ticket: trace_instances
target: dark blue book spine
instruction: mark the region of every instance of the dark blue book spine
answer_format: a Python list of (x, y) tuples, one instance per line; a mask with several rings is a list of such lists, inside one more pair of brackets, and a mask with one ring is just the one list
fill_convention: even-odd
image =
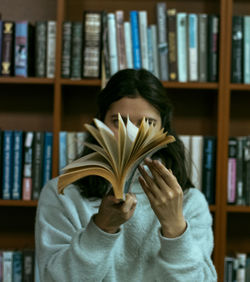
[(13, 131), (9, 130), (5, 130), (3, 136), (3, 177), (2, 181), (3, 193), (3, 199), (11, 199), (11, 192), (13, 181), (12, 175), (13, 173), (12, 166), (13, 168)]
[(13, 146), (14, 146), (13, 166), (13, 180), (12, 199), (16, 200), (21, 199), (22, 195), (21, 193), (22, 191), (22, 175), (23, 155), (23, 131), (14, 131), (14, 142)]
[(203, 154), (203, 161), (202, 190), (209, 204), (214, 204), (215, 202), (215, 181), (216, 161), (216, 138), (212, 136), (211, 137), (207, 136), (204, 137)]
[(13, 280), (15, 282), (22, 282), (22, 252), (20, 251), (14, 251), (13, 256), (13, 270), (12, 268)]
[(52, 153), (53, 139), (53, 135), (51, 132), (47, 132), (45, 133), (44, 150), (44, 160), (43, 177), (43, 186), (51, 179), (52, 175)]
[(131, 30), (132, 40), (133, 59), (135, 69), (140, 69), (141, 67), (141, 56), (140, 45), (139, 28), (138, 15), (138, 11), (130, 11)]

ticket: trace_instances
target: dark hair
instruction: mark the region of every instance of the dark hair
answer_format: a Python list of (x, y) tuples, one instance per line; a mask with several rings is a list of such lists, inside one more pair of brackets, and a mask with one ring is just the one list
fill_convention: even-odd
[[(192, 185), (187, 175), (185, 156), (183, 144), (175, 133), (171, 125), (173, 109), (172, 105), (160, 80), (147, 70), (142, 69), (138, 70), (132, 69), (125, 69), (118, 72), (111, 77), (106, 86), (98, 95), (98, 109), (97, 118), (104, 122), (106, 114), (110, 107), (110, 105), (124, 97), (135, 98), (139, 96), (143, 98), (147, 101), (159, 111), (164, 129), (164, 130), (175, 137), (176, 141), (170, 144), (165, 148), (157, 152), (153, 157), (161, 158), (165, 162), (166, 166), (172, 170), (183, 190), (191, 187)], [(83, 196), (90, 198), (91, 197), (103, 197), (107, 190), (109, 183), (104, 179), (97, 176), (90, 176), (79, 180), (75, 183), (78, 185)], [(81, 155), (81, 157), (91, 152), (89, 148), (85, 147)], [(90, 134), (87, 139), (88, 142), (97, 143)]]

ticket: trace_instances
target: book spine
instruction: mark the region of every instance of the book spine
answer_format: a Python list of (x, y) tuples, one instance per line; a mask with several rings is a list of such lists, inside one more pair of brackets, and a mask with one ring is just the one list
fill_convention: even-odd
[(84, 12), (83, 31), (83, 37), (84, 35), (83, 44), (83, 77), (99, 78), (101, 74), (101, 48), (102, 32), (103, 28), (102, 26), (103, 18), (102, 20), (103, 13), (98, 13)]
[(3, 280), (3, 253), (4, 252), (0, 251), (0, 281), (2, 282)]
[(35, 259), (34, 252), (33, 250), (25, 249), (27, 250), (23, 250), (23, 267), (22, 265), (23, 270), (22, 277), (22, 281), (25, 281), (30, 282), (34, 281), (34, 267)]
[(75, 132), (67, 132), (67, 164), (69, 164), (73, 161), (74, 161), (77, 155), (77, 151), (76, 136)]
[(229, 204), (234, 204), (236, 200), (236, 168), (237, 148), (237, 140), (238, 139), (230, 137), (232, 138), (229, 138), (228, 147), (228, 182), (227, 187), (228, 195), (227, 200)]
[(125, 21), (124, 24), (124, 31), (125, 43), (126, 61), (127, 68), (133, 68), (133, 57), (132, 46), (131, 29), (131, 25), (129, 21)]
[(179, 82), (187, 82), (188, 80), (188, 69), (187, 67), (188, 63), (187, 42), (187, 14), (185, 13), (177, 13), (177, 60), (178, 68), (177, 66), (178, 72), (178, 78)]
[(204, 194), (209, 204), (214, 204), (215, 202), (215, 188), (214, 190), (215, 185), (215, 181), (216, 161), (216, 138), (211, 136), (205, 136), (204, 138), (203, 153), (203, 162), (202, 169), (203, 173), (202, 178), (202, 191)]
[(233, 271), (234, 273), (234, 259), (235, 258), (226, 256), (224, 260), (224, 281), (229, 282), (234, 282), (233, 277), (234, 275)]
[(102, 37), (102, 56), (101, 61), (102, 59), (101, 75), (102, 81), (103, 79), (102, 85), (104, 86), (106, 85), (106, 81), (110, 78), (110, 63), (109, 54), (108, 31), (108, 27), (107, 12), (105, 11), (103, 11), (102, 16), (102, 30), (103, 28)]
[(110, 69), (110, 74), (111, 76), (116, 73), (119, 69), (118, 62), (118, 58), (117, 43), (116, 45), (117, 40), (116, 29), (115, 18), (115, 14), (113, 13), (108, 13), (107, 17), (108, 25), (108, 41), (109, 51)]
[(2, 48), (3, 42), (2, 44), (3, 38), (3, 32), (2, 34), (3, 28), (3, 22), (0, 18), (0, 73), (1, 75), (2, 61)]
[(245, 188), (245, 192), (246, 204), (249, 205), (250, 205), (250, 136), (247, 136), (245, 143), (244, 150), (244, 166), (245, 178), (244, 182)]
[(236, 204), (239, 205), (243, 205), (247, 204), (245, 202), (244, 188), (243, 183), (243, 168), (244, 158), (243, 153), (244, 143), (246, 139), (246, 137), (237, 137), (237, 155), (236, 174), (237, 175), (236, 182), (236, 188), (237, 192), (236, 199)]
[(60, 151), (59, 158), (59, 174), (61, 174), (62, 170), (67, 164), (67, 132), (65, 131), (61, 131), (59, 134), (59, 153)]
[(62, 53), (61, 72), (61, 76), (64, 78), (68, 78), (70, 77), (71, 61), (71, 47), (72, 29), (72, 22), (68, 21), (67, 22), (63, 22), (63, 32), (62, 49)]
[(188, 35), (189, 61), (189, 81), (198, 81), (198, 18), (197, 14), (189, 14), (188, 17)]
[(23, 184), (22, 199), (25, 200), (31, 200), (32, 198), (32, 160), (33, 148), (34, 132), (27, 132), (25, 133), (24, 148), (24, 157), (23, 176)]
[(219, 32), (219, 17), (215, 15), (208, 15), (208, 81), (210, 82), (214, 82), (218, 81), (218, 52)]
[(46, 77), (49, 78), (54, 78), (55, 74), (55, 61), (56, 43), (56, 22), (54, 21), (48, 21), (47, 24), (47, 43), (46, 70)]
[(185, 156), (185, 164), (188, 176), (192, 176), (192, 172), (191, 169), (193, 164), (191, 158), (192, 160), (191, 153), (192, 152), (191, 149), (192, 149), (191, 144), (191, 136), (189, 135), (179, 135), (179, 137), (182, 142), (184, 146)]
[(121, 10), (119, 10), (115, 12), (116, 22), (117, 42), (118, 58), (119, 70), (125, 69), (127, 67), (126, 60), (125, 43), (124, 24), (124, 12)]
[(2, 185), (3, 193), (2, 195), (3, 199), (11, 199), (11, 193), (13, 182), (13, 135), (13, 131), (9, 130), (5, 130), (3, 136), (3, 174)]
[(15, 27), (15, 63), (14, 68), (15, 76), (28, 77), (28, 55), (29, 27), (29, 23), (26, 21), (22, 22), (16, 22)]
[(158, 1), (156, 10), (157, 16), (158, 37), (158, 49), (160, 65), (160, 79), (164, 81), (167, 81), (169, 77), (168, 68), (168, 53), (167, 32), (167, 19), (166, 15), (167, 7), (165, 2), (159, 2)]
[(153, 59), (153, 49), (152, 34), (152, 30), (150, 26), (148, 26), (147, 31), (147, 41), (148, 57), (148, 69), (152, 74), (154, 70)]
[(147, 15), (147, 11), (139, 11), (138, 14), (139, 32), (140, 41), (141, 59), (141, 64), (143, 69), (149, 70), (149, 66), (148, 49), (148, 41), (147, 30), (148, 24)]
[(202, 171), (203, 153), (203, 149), (204, 137), (200, 135), (193, 135), (195, 136), (191, 136), (191, 162), (191, 179), (194, 186), (195, 187), (201, 191), (202, 191)]
[(3, 251), (3, 282), (12, 282), (13, 263), (13, 251)]
[(154, 23), (153, 25), (150, 25), (151, 34), (152, 50), (153, 70), (153, 74), (158, 78), (160, 78), (159, 62), (158, 49), (158, 42), (157, 31), (157, 27)]
[(82, 76), (82, 53), (83, 35), (82, 37), (83, 30), (83, 26), (82, 22), (73, 22), (72, 25), (72, 47), (71, 52), (72, 50), (71, 57), (71, 78), (78, 79), (80, 79)]
[(198, 52), (199, 72), (199, 81), (201, 82), (205, 82), (208, 80), (208, 76), (207, 69), (208, 67), (207, 62), (208, 52), (207, 47), (208, 41), (207, 43), (208, 32), (207, 34), (208, 26), (208, 15), (206, 14), (199, 14), (198, 17)]
[(6, 21), (3, 24), (2, 44), (2, 60), (1, 75), (4, 76), (9, 76), (13, 75), (13, 59), (14, 51), (13, 53), (14, 47), (14, 32), (15, 26), (14, 22)]
[(177, 81), (178, 79), (177, 66), (177, 50), (176, 31), (176, 9), (168, 9), (167, 12), (167, 16), (168, 36), (168, 40), (169, 50), (168, 54), (169, 68), (169, 80), (172, 81)]
[(35, 76), (38, 77), (45, 77), (46, 75), (46, 62), (47, 42), (47, 23), (44, 21), (38, 21), (40, 22), (36, 22), (35, 29)]
[(22, 189), (22, 175), (23, 155), (23, 131), (14, 131), (14, 145), (13, 168), (13, 184), (12, 195), (12, 199), (18, 200), (22, 198), (22, 193), (21, 195)]
[[(0, 177), (1, 185), (3, 185), (2, 181), (3, 169), (3, 132), (0, 128)], [(0, 200), (2, 197), (2, 193), (3, 195), (2, 187), (0, 190)]]
[(32, 199), (36, 201), (39, 197), (42, 186), (42, 182), (43, 164), (43, 160), (44, 140), (44, 132), (39, 131), (34, 133), (34, 140), (32, 160)]
[(244, 29), (243, 42), (244, 58), (243, 62), (244, 68), (243, 73), (244, 79), (244, 83), (246, 84), (250, 84), (250, 16), (244, 16)]
[(20, 251), (14, 251), (13, 254), (13, 272), (12, 270), (13, 276), (13, 282), (22, 282), (22, 273), (23, 269), (22, 268), (22, 261), (23, 257), (22, 256), (22, 252)]
[(77, 150), (77, 154), (79, 157), (82, 152), (84, 148), (84, 142), (87, 136), (87, 132), (76, 132), (76, 138), (77, 148), (76, 152)]
[(133, 64), (135, 69), (139, 69), (142, 67), (141, 58), (140, 42), (139, 27), (138, 11), (130, 11), (131, 32), (132, 36), (132, 40), (133, 58)]
[(52, 155), (53, 137), (53, 133), (51, 132), (45, 132), (44, 147), (44, 154), (43, 158), (44, 160), (43, 165), (44, 163), (43, 172), (43, 186), (51, 179), (52, 175)]
[(231, 81), (234, 83), (242, 83), (243, 81), (243, 16), (233, 16), (232, 23), (232, 58)]

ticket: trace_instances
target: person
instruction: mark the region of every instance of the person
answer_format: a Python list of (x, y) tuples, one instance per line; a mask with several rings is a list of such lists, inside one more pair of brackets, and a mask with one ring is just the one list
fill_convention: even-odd
[[(39, 266), (40, 280), (48, 282), (52, 281), (69, 282), (79, 281), (138, 282), (169, 281), (202, 282), (217, 281), (217, 275), (211, 257), (213, 245), (212, 218), (205, 198), (199, 190), (194, 188), (187, 174), (185, 162), (184, 146), (172, 128), (172, 118), (173, 108), (160, 81), (152, 74), (145, 70), (126, 69), (120, 71), (113, 75), (98, 97), (98, 112), (96, 116), (107, 124), (117, 137), (119, 112), (126, 123), (127, 116), (137, 127), (144, 117), (153, 126), (163, 128), (177, 140), (156, 153), (150, 158), (146, 158), (138, 168), (138, 175), (124, 201), (117, 200), (109, 190), (110, 184), (101, 177), (93, 176), (86, 177), (68, 186), (64, 191), (64, 195), (59, 194), (57, 190), (57, 178), (50, 180), (41, 191), (37, 210), (35, 235), (37, 260)], [(85, 147), (82, 155), (88, 154), (91, 150)], [(90, 135), (88, 141), (95, 142)]]

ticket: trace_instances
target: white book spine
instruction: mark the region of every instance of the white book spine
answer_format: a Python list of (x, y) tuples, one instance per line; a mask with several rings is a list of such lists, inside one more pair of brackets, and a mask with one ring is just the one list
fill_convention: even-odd
[(11, 282), (13, 281), (12, 277), (13, 265), (13, 251), (3, 251), (3, 259), (2, 263), (3, 269), (3, 282)]
[(46, 76), (49, 78), (54, 78), (55, 76), (55, 65), (56, 47), (56, 22), (54, 21), (48, 21), (47, 30), (47, 53)]
[(69, 164), (76, 159), (77, 155), (77, 150), (76, 133), (74, 132), (67, 132), (67, 164)]
[(139, 11), (139, 29), (141, 50), (142, 68), (149, 70), (148, 53), (148, 48), (147, 29), (147, 24), (148, 26), (147, 19), (147, 12), (145, 11)]
[(191, 137), (191, 154), (192, 158), (191, 163), (191, 178), (192, 182), (196, 188), (202, 191), (202, 171), (203, 151), (203, 140), (204, 140), (203, 136), (197, 135), (195, 135)]
[(108, 13), (107, 17), (108, 21), (108, 35), (109, 53), (110, 67), (110, 71), (111, 75), (115, 74), (118, 70), (118, 59), (117, 44), (116, 27), (115, 18), (115, 14), (113, 13)]
[(131, 26), (130, 22), (126, 21), (124, 23), (124, 27), (125, 45), (125, 50), (126, 54), (127, 66), (129, 68), (133, 68), (133, 55), (132, 48), (131, 31)]
[(157, 27), (154, 23), (153, 25), (150, 25), (151, 33), (152, 48), (153, 58), (153, 74), (158, 78), (160, 78), (159, 65), (159, 58), (157, 42), (158, 42), (157, 31)]
[(148, 49), (148, 69), (152, 74), (153, 72), (153, 55), (152, 40), (152, 34), (151, 36), (152, 31), (150, 27), (147, 28), (147, 33)]
[(187, 65), (188, 61), (187, 46), (187, 14), (185, 13), (177, 13), (177, 54), (178, 74), (178, 78), (179, 82), (187, 82), (188, 80), (188, 72)]
[(188, 17), (188, 30), (189, 32), (188, 39), (189, 45), (188, 43), (189, 51), (189, 81), (198, 81), (198, 18), (197, 14), (189, 14)]
[(191, 136), (189, 135), (179, 135), (180, 140), (183, 142), (184, 147), (185, 151), (185, 155), (187, 168), (187, 174), (189, 178), (191, 175)]
[(244, 16), (244, 37), (243, 35), (244, 45), (243, 47), (244, 51), (244, 83), (249, 84), (250, 82), (250, 16)]

